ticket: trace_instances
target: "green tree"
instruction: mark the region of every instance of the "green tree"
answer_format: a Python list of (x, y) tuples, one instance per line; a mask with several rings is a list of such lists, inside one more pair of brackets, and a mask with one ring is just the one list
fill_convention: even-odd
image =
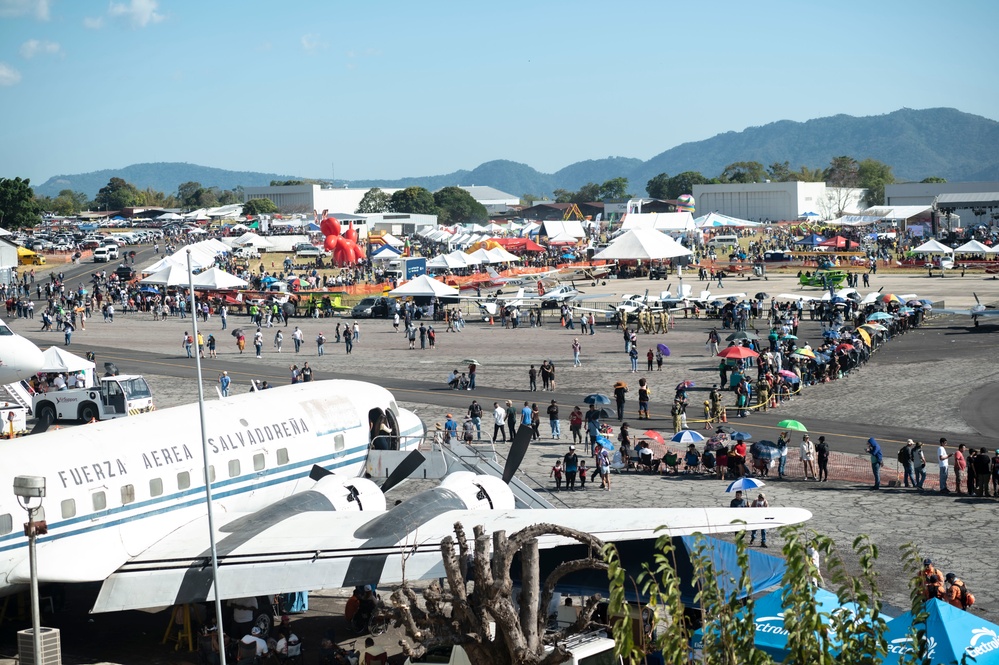
[(941, 177), (931, 176), (933, 177), (928, 177), (919, 182), (923, 184), (942, 184), (947, 183), (946, 179)]
[(26, 226), (34, 226), (40, 222), (41, 208), (36, 200), (28, 178), (14, 177), (16, 178), (0, 178), (0, 228), (15, 229)]
[(576, 192), (571, 202), (578, 203), (583, 203), (597, 201), (601, 200), (601, 186), (595, 183), (587, 183)]
[(521, 204), (528, 207), (532, 206), (538, 201), (548, 200), (547, 199), (538, 195), (527, 193), (521, 195), (520, 200)]
[(488, 213), (485, 207), (477, 201), (465, 190), (454, 186), (443, 188), (434, 193), (433, 198), (438, 211), (439, 222), (443, 224), (455, 224), (475, 222), (483, 222), (488, 220)]
[(88, 198), (83, 192), (75, 192), (69, 189), (64, 189), (59, 192), (58, 196), (54, 199), (46, 199), (47, 205), (41, 202), (43, 209), (51, 211), (58, 215), (65, 216), (72, 215), (84, 210), (87, 206)]
[(224, 190), (218, 194), (218, 205), (223, 206), (236, 204), (241, 201), (241, 196), (236, 190)]
[(305, 180), (293, 179), (291, 180), (284, 180), (286, 181), (274, 180), (270, 181), (270, 186), (274, 187), (279, 186), (293, 186), (309, 184)]
[(556, 189), (553, 191), (554, 201), (556, 203), (567, 203), (572, 202), (577, 193), (568, 190), (562, 189)]
[(776, 162), (767, 167), (767, 172), (769, 179), (773, 182), (786, 182), (794, 180), (794, 174), (791, 172), (788, 161), (781, 162)]
[(833, 158), (829, 167), (825, 170), (824, 179), (827, 184), (834, 187), (854, 188), (859, 186), (858, 170), (859, 166), (857, 161), (851, 157), (847, 156), (839, 156)]
[(665, 198), (673, 200), (684, 194), (692, 194), (694, 185), (701, 184), (708, 184), (710, 181), (699, 172), (685, 171), (669, 179), (668, 186)]
[(196, 198), (199, 192), (203, 189), (201, 183), (194, 181), (189, 181), (178, 185), (177, 195), (183, 207), (192, 208), (196, 207)]
[[(881, 594), (877, 582), (877, 549), (864, 535), (853, 540), (853, 556), (859, 560), (859, 572), (847, 569), (832, 540), (800, 526), (782, 528), (786, 569), (782, 582), (782, 598), (790, 655), (785, 662), (814, 665), (874, 665), (883, 659), (887, 646), (884, 636), (888, 626), (882, 614)], [(703, 630), (701, 657), (707, 665), (771, 665), (771, 657), (754, 646), (754, 606), (745, 531), (735, 537), (737, 567), (735, 588), (726, 593), (717, 581), (733, 573), (716, 570), (713, 555), (703, 539), (696, 544), (691, 555), (694, 583), (699, 589), (697, 600), (709, 621)], [(624, 570), (613, 544), (603, 547), (610, 581), (610, 615), (629, 615), (624, 590), (636, 588), (649, 598), (646, 606), (658, 622), (667, 624), (650, 648), (662, 650), (666, 663), (682, 663), (692, 660), (690, 637), (684, 621), (680, 581), (674, 566), (672, 539), (667, 535), (658, 540), (653, 563), (633, 577)], [(817, 609), (814, 590), (818, 573), (807, 550), (812, 546), (826, 558), (827, 581), (833, 585), (840, 604), (854, 603), (855, 611), (825, 616)], [(628, 664), (638, 663), (649, 645), (635, 644), (631, 622), (619, 622), (612, 627), (618, 652)], [(913, 568), (911, 555), (905, 559), (906, 568)]]
[(664, 199), (668, 198), (668, 192), (670, 176), (664, 172), (655, 176), (646, 183), (646, 191), (649, 197), (656, 199)]
[(391, 197), (379, 188), (375, 187), (367, 191), (362, 198), (355, 212), (361, 214), (382, 213), (391, 210)]
[(793, 174), (793, 179), (802, 182), (823, 182), (825, 179), (825, 171), (819, 168), (811, 169), (806, 166), (801, 166), (798, 171)]
[(392, 194), (391, 199), (391, 211), (403, 213), (435, 215), (439, 213), (434, 200), (433, 194), (423, 187), (412, 186), (398, 191)]
[(618, 177), (606, 181), (600, 186), (599, 195), (597, 200), (618, 200), (632, 198), (628, 191), (628, 179), (623, 177)]
[(106, 186), (99, 190), (94, 202), (97, 210), (119, 211), (127, 207), (132, 207), (144, 204), (144, 198), (141, 192), (132, 184), (120, 178), (112, 177)]
[(243, 204), (243, 215), (249, 215), (272, 214), (278, 212), (278, 209), (274, 202), (267, 198), (255, 198), (247, 201)]
[(885, 186), (895, 182), (892, 167), (877, 160), (871, 159), (865, 159), (858, 164), (858, 186), (867, 189), (865, 200), (868, 206), (885, 205)]
[(754, 161), (743, 161), (732, 163), (725, 167), (719, 178), (722, 182), (729, 183), (752, 183), (761, 182), (766, 179), (766, 171), (761, 163)]

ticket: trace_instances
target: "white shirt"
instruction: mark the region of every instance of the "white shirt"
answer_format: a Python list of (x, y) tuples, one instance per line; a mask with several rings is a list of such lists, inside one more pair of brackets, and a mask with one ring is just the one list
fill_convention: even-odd
[(949, 467), (948, 457), (949, 457), (944, 446), (938, 446), (937, 456), (938, 454), (938, 464), (941, 469)]
[(497, 424), (505, 424), (505, 408), (498, 406), (493, 410), (494, 419)]
[(254, 644), (256, 648), (256, 655), (260, 656), (268, 653), (269, 649), (266, 641), (251, 634), (245, 636), (240, 640), (242, 643), (247, 645)]

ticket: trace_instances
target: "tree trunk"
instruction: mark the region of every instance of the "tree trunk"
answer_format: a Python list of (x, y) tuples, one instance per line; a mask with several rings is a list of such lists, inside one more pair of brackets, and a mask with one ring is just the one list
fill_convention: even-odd
[[(533, 539), (522, 547), (520, 554), (522, 567), (521, 580), (522, 587), (520, 602), (520, 623), (528, 650), (535, 651), (539, 644), (539, 631), (543, 629), (543, 625), (539, 618), (539, 592), (540, 588), (539, 549), (537, 540)], [(546, 619), (547, 607), (540, 608), (541, 617)]]

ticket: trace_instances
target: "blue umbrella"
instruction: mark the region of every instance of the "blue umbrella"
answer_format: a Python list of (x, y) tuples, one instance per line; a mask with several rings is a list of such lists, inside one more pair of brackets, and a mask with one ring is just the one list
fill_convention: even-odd
[(677, 443), (688, 444), (692, 443), (696, 444), (704, 441), (705, 437), (696, 431), (686, 430), (682, 430), (671, 437), (670, 441)]
[(153, 293), (158, 294), (161, 292), (156, 287), (150, 286), (145, 286), (141, 288), (138, 290), (141, 292)]
[(729, 436), (734, 440), (741, 441), (752, 440), (752, 435), (748, 433), (742, 432), (734, 432)]
[(611, 399), (605, 395), (601, 394), (590, 394), (583, 398), (584, 403), (598, 405), (608, 405), (611, 403)]
[(830, 339), (840, 339), (840, 333), (835, 330), (828, 330), (823, 333), (823, 337)]
[(866, 321), (873, 321), (888, 320), (893, 319), (891, 315), (884, 312), (875, 312), (868, 317)]
[(767, 440), (761, 440), (752, 445), (751, 452), (754, 458), (770, 461), (780, 457), (780, 451), (774, 442)]
[(615, 450), (613, 442), (605, 436), (599, 435), (596, 439), (596, 443), (600, 445), (609, 452), (613, 452)]
[(729, 493), (737, 491), (743, 491), (750, 490), (765, 486), (765, 483), (755, 478), (749, 477), (744, 477), (736, 480), (729, 484), (725, 491)]
[(670, 350), (665, 344), (659, 343), (656, 348), (662, 353), (662, 355), (667, 357), (670, 356)]

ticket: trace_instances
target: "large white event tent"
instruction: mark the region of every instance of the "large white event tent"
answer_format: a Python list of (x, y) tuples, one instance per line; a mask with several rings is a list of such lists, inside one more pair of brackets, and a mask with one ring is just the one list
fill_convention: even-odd
[[(177, 266), (186, 271), (187, 267), (187, 258), (173, 255), (170, 255), (142, 269), (141, 273), (152, 274), (160, 272), (172, 266)], [(203, 262), (204, 260), (192, 254), (191, 261), (192, 270), (196, 270), (204, 268), (211, 264), (211, 262)]]
[(700, 229), (709, 228), (731, 227), (735, 228), (744, 227), (757, 227), (762, 226), (762, 224), (725, 215), (716, 212), (712, 212), (694, 219), (695, 226)]
[(389, 295), (399, 297), (418, 297), (422, 296), (451, 297), (459, 295), (459, 290), (432, 278), (426, 275), (420, 275), (399, 287), (389, 292)]
[(989, 254), (999, 252), (999, 248), (987, 246), (976, 240), (972, 239), (953, 250), (955, 254)]
[(672, 213), (629, 213), (623, 218), (621, 229), (626, 231), (635, 229), (654, 230), (668, 232), (683, 232), (695, 229), (694, 219), (689, 212), (676, 212)]
[(207, 289), (216, 290), (237, 289), (246, 287), (248, 282), (217, 267), (213, 267), (198, 274), (193, 276), (193, 281), (195, 289)]
[(931, 239), (919, 246), (911, 250), (912, 253), (921, 254), (951, 254), (955, 251), (953, 249), (944, 245), (935, 239)]
[(393, 246), (389, 245), (384, 245), (374, 252), (371, 257), (372, 260), (383, 261), (396, 259), (401, 255), (401, 251)]
[(140, 280), (140, 284), (152, 285), (169, 287), (174, 286), (188, 286), (189, 280), (187, 267), (174, 263)]
[(446, 269), (458, 269), (466, 267), (468, 264), (463, 258), (459, 258), (452, 253), (437, 256), (427, 262), (427, 268)]
[(489, 251), (482, 247), (474, 251), (466, 254), (467, 259), (471, 259), (476, 261), (480, 264), (494, 262), (493, 258), (490, 256)]
[(253, 232), (247, 232), (232, 241), (232, 247), (252, 247), (255, 249), (265, 249), (273, 247), (273, 243)]
[(487, 253), (490, 258), (490, 263), (504, 263), (517, 262), (521, 260), (521, 257), (513, 254), (502, 247), (495, 247), (487, 250)]
[(692, 254), (691, 250), (684, 247), (673, 238), (655, 230), (647, 229), (636, 229), (628, 231), (613, 241), (608, 247), (594, 255), (595, 260), (652, 260), (672, 258)]

